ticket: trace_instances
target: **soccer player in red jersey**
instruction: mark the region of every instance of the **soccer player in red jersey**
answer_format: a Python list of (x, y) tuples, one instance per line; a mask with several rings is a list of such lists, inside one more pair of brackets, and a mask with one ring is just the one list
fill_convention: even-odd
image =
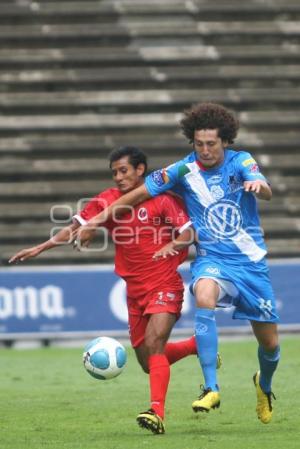
[[(164, 408), (170, 375), (170, 365), (188, 355), (197, 354), (195, 337), (179, 342), (167, 342), (172, 329), (180, 314), (183, 298), (183, 281), (176, 268), (186, 259), (187, 249), (180, 250), (180, 237), (184, 243), (191, 238), (190, 222), (180, 200), (173, 195), (164, 194), (139, 204), (120, 217), (115, 216), (103, 225), (110, 233), (115, 244), (115, 272), (126, 281), (130, 339), (138, 361), (145, 373), (149, 373), (151, 406), (149, 410), (138, 415), (137, 421), (140, 426), (148, 429), (157, 434), (164, 433)], [(137, 148), (126, 146), (112, 152), (110, 159), (110, 166), (116, 187), (108, 189), (94, 197), (73, 219), (73, 223), (59, 231), (54, 237), (36, 246), (22, 250), (10, 259), (10, 263), (24, 261), (61, 244), (72, 242), (78, 229), (124, 194), (143, 184), (147, 166), (146, 156)], [(174, 233), (180, 233), (179, 245), (171, 259), (167, 258), (153, 259), (153, 254), (174, 238)]]

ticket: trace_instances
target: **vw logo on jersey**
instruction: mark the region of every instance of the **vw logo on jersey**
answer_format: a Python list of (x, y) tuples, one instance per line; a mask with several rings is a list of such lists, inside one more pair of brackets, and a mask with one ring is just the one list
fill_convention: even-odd
[(146, 208), (145, 207), (141, 207), (140, 209), (139, 207), (138, 214), (138, 219), (143, 222), (143, 221), (147, 221), (148, 219), (148, 213)]
[(219, 239), (225, 239), (234, 237), (239, 231), (241, 227), (242, 223), (242, 217), (241, 213), (240, 208), (237, 204), (232, 201), (224, 200), (217, 203), (211, 204), (205, 211), (205, 215), (204, 215), (206, 227)]

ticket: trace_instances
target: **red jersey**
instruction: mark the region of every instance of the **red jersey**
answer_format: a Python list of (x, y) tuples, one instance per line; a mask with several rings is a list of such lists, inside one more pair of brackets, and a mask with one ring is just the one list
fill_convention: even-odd
[[(188, 225), (189, 219), (183, 208), (181, 200), (169, 194), (163, 194), (145, 201), (134, 207), (130, 207), (128, 213), (107, 221), (104, 226), (110, 233), (115, 244), (116, 251), (115, 256), (115, 272), (127, 282), (127, 294), (131, 297), (136, 297), (153, 290), (161, 288), (168, 288), (173, 291), (183, 288), (181, 277), (177, 271), (177, 266), (186, 259), (188, 250), (181, 251), (178, 255), (156, 261), (152, 259), (154, 253), (175, 237), (175, 232)], [(119, 198), (123, 194), (116, 188), (110, 188), (94, 197), (75, 218), (82, 224), (89, 220)]]

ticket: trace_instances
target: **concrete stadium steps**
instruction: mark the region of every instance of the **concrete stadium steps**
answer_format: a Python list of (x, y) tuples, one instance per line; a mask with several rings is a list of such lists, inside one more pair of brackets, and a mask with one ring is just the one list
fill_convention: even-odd
[[(176, 110), (180, 111), (187, 107), (198, 97), (203, 101), (212, 101), (221, 103), (240, 111), (260, 108), (272, 110), (278, 108), (282, 114), (286, 114), (292, 106), (300, 106), (300, 86), (298, 87), (283, 87), (279, 89), (266, 87), (257, 89), (253, 88), (219, 89), (160, 89), (140, 90), (84, 91), (79, 90), (56, 92), (26, 92), (0, 93), (0, 113), (7, 115), (13, 114), (18, 115), (30, 114), (47, 115), (54, 113), (59, 114), (68, 114), (71, 109), (74, 114), (107, 112), (113, 122), (116, 113), (139, 113), (139, 115), (153, 112), (157, 114)], [(262, 116), (262, 123), (264, 124), (265, 116)]]
[[(0, 241), (1, 245), (4, 243), (9, 243), (13, 245), (23, 245), (25, 240), (26, 245), (34, 245), (43, 241), (45, 241), (55, 236), (60, 229), (66, 225), (65, 223), (50, 223), (49, 221), (36, 223), (32, 221), (23, 224), (22, 228), (10, 228), (0, 224)], [(99, 227), (99, 231), (93, 245), (96, 249), (97, 246), (101, 250), (104, 245), (111, 245), (111, 241), (106, 230), (101, 230)], [(63, 247), (67, 246), (67, 243), (60, 246)]]
[[(13, 156), (9, 156), (1, 158), (0, 173), (1, 182), (13, 180), (17, 182), (29, 180), (33, 183), (39, 180), (45, 181), (50, 180), (69, 179), (73, 180), (78, 176), (82, 179), (86, 178), (90, 180), (94, 179), (103, 181), (112, 184), (108, 158), (82, 157), (74, 158), (58, 158), (50, 157), (39, 159), (35, 158), (31, 160), (27, 157)], [(170, 164), (170, 160), (168, 156), (164, 157), (156, 155), (152, 157), (148, 169), (151, 171), (159, 167), (164, 167)]]
[(1, 159), (0, 175), (2, 181), (6, 179), (14, 179), (17, 181), (24, 179), (30, 179), (32, 182), (38, 179), (45, 180), (50, 178), (58, 180), (61, 176), (65, 179), (69, 175), (73, 179), (78, 175), (87, 177), (90, 179), (95, 177), (103, 179), (109, 182), (111, 181), (109, 174), (108, 163), (107, 159), (101, 158), (89, 158), (67, 159), (60, 158), (56, 159), (52, 158), (44, 159), (37, 159), (30, 161), (24, 157), (8, 157)]
[(30, 181), (18, 182), (0, 182), (0, 201), (12, 201), (16, 198), (28, 201), (43, 197), (44, 200), (67, 201), (69, 200), (73, 201), (82, 198), (91, 197), (108, 187), (112, 186), (112, 181), (107, 179), (102, 180), (90, 180), (88, 176), (86, 180), (74, 180), (74, 179), (66, 181), (57, 180), (39, 181), (34, 182)]
[(278, 63), (285, 64), (299, 64), (300, 56), (299, 52), (300, 44), (284, 41), (280, 44), (242, 45), (207, 45), (199, 43), (187, 45), (186, 40), (169, 42), (164, 39), (164, 45), (159, 42), (146, 45), (131, 44), (122, 47), (96, 46), (62, 48), (57, 45), (53, 45), (49, 48), (32, 48), (26, 47), (22, 43), (12, 52), (9, 45), (0, 49), (0, 69), (16, 69), (49, 68), (102, 67), (117, 67), (137, 65), (139, 67), (148, 67), (154, 64), (158, 67), (167, 65), (190, 65), (202, 63), (215, 65), (222, 64), (254, 64), (261, 65)]
[[(179, 96), (180, 102), (189, 101), (192, 96), (202, 96), (243, 105), (257, 102), (258, 96), (261, 100), (282, 102), (289, 101), (293, 102), (292, 90), (296, 92), (296, 100), (299, 89), (299, 82), (300, 64), (274, 64), (271, 70), (269, 65), (240, 65), (237, 69), (236, 65), (207, 65), (203, 68), (200, 63), (194, 65), (147, 67), (132, 66), (119, 68), (111, 67), (59, 69), (5, 70), (0, 70), (0, 82), (4, 83), (0, 92), (4, 105), (16, 97), (15, 101), (25, 95), (24, 100), (30, 95), (34, 96), (37, 101), (44, 96), (64, 95), (68, 98), (96, 95), (96, 98), (109, 99), (117, 104), (120, 100), (129, 107), (132, 102), (136, 101), (144, 94), (146, 108), (152, 95), (172, 100), (176, 108)], [(259, 82), (259, 87), (253, 85)], [(221, 83), (222, 88), (216, 84)]]
[(295, 238), (287, 238), (267, 239), (266, 237), (266, 242), (268, 250), (268, 256), (271, 258), (284, 258), (299, 257), (299, 237)]
[[(166, 130), (174, 132), (181, 118), (181, 113), (158, 113), (119, 113), (113, 114), (85, 113), (71, 114), (23, 115), (19, 115), (17, 121), (15, 115), (2, 115), (0, 122), (0, 132), (5, 133), (23, 133), (35, 131), (45, 131), (55, 133), (62, 131), (91, 132), (95, 131), (102, 132), (108, 131), (113, 132), (133, 130), (137, 128), (144, 131)], [(271, 110), (241, 111), (238, 117), (243, 128), (252, 130), (266, 129), (299, 130), (300, 124), (300, 116), (294, 113), (296, 112), (290, 108), (287, 110)]]
[(101, 45), (109, 42), (113, 44), (129, 44), (132, 38), (136, 39), (137, 43), (144, 44), (151, 43), (151, 39), (160, 38), (162, 42), (166, 39), (184, 39), (186, 45), (195, 44), (200, 40), (202, 44), (216, 45), (221, 44), (235, 44), (238, 38), (239, 45), (251, 43), (255, 37), (257, 44), (264, 43), (281, 44), (286, 38), (291, 39), (293, 43), (300, 43), (300, 31), (299, 22), (293, 20), (263, 21), (259, 22), (253, 21), (249, 22), (241, 21), (220, 22), (196, 21), (193, 17), (163, 18), (159, 16), (155, 18), (146, 18), (135, 21), (129, 18), (109, 24), (97, 23), (61, 24), (44, 24), (12, 25), (2, 25), (0, 29), (0, 44), (13, 47), (21, 43), (30, 47), (51, 46), (59, 41), (61, 47), (74, 45), (80, 38), (80, 46), (95, 44)]
[(47, 201), (39, 198), (34, 201), (18, 202), (0, 202), (0, 216), (2, 217), (1, 224), (14, 225), (16, 220), (18, 224), (30, 222), (38, 223), (42, 221), (49, 223), (53, 221), (60, 225), (68, 224), (72, 216), (76, 214), (81, 209), (80, 204), (81, 204), (78, 200), (64, 202), (60, 201), (61, 202)]
[(276, 217), (284, 218), (289, 216), (300, 217), (300, 195), (294, 194), (290, 194), (287, 196), (282, 196), (276, 195), (273, 197), (271, 202), (259, 201), (258, 206), (262, 216), (262, 221), (268, 218), (272, 218), (271, 223), (274, 223), (277, 218)]
[[(159, 133), (159, 139), (153, 137), (152, 129), (146, 130), (138, 128), (128, 130), (119, 132), (115, 130), (112, 134), (96, 130), (92, 133), (84, 133), (74, 130), (57, 133), (36, 131), (18, 134), (13, 131), (10, 136), (3, 136), (0, 140), (0, 157), (15, 156), (26, 157), (29, 161), (43, 158), (47, 159), (60, 157), (65, 158), (96, 157), (105, 158), (112, 149), (125, 144), (130, 144), (139, 146), (147, 153), (150, 158), (149, 162), (158, 155), (166, 159), (166, 164), (173, 162), (191, 149), (177, 127), (175, 122), (173, 131), (161, 129)], [(265, 165), (272, 164), (273, 156), (282, 156), (288, 166), (291, 162), (287, 154), (294, 156), (299, 154), (300, 130), (284, 131), (273, 129), (268, 131), (264, 130), (247, 130), (242, 127), (236, 144), (236, 148), (246, 148), (252, 151), (256, 156), (266, 155), (270, 158), (259, 161)], [(160, 164), (152, 166), (160, 167)]]
[[(16, 2), (2, 1), (0, 19), (0, 198), (2, 262), (21, 247), (47, 237), (52, 216), (63, 224), (77, 208), (78, 198), (92, 196), (112, 184), (107, 159), (110, 150), (125, 144), (133, 144), (142, 148), (149, 156), (150, 170), (167, 165), (183, 156), (190, 148), (181, 134), (178, 124), (183, 109), (196, 101), (213, 101), (222, 103), (238, 112), (242, 127), (235, 147), (250, 150), (272, 183), (274, 196), (271, 202), (258, 202), (271, 257), (299, 256), (300, 176), (299, 144), (300, 140), (300, 7), (299, 0), (251, 0), (244, 2), (237, 0), (188, 0), (86, 0), (57, 0), (37, 2), (23, 0)], [(69, 248), (56, 249), (29, 263), (80, 263), (112, 260), (113, 250), (111, 244), (107, 252), (80, 254)]]
[(64, 22), (68, 18), (72, 23), (84, 20), (105, 21), (116, 19), (116, 17), (129, 15), (137, 20), (141, 17), (172, 16), (192, 15), (201, 20), (234, 20), (242, 19), (247, 21), (252, 20), (275, 20), (284, 15), (289, 18), (300, 17), (300, 10), (298, 0), (264, 2), (250, 1), (243, 3), (239, 1), (228, 1), (224, 2), (220, 0), (214, 2), (206, 1), (191, 1), (185, 2), (181, 0), (159, 0), (145, 1), (141, 0), (135, 1), (120, 1), (116, 2), (106, 1), (94, 1), (88, 0), (84, 2), (84, 8), (82, 8), (82, 1), (55, 0), (51, 1), (36, 2), (26, 1), (19, 2), (14, 5), (7, 1), (1, 2), (1, 17), (3, 21), (12, 23), (19, 20), (23, 23), (51, 23)]
[[(75, 160), (78, 158), (107, 158), (109, 153), (115, 148), (119, 147), (125, 144), (138, 146), (146, 152), (150, 158), (149, 162), (152, 167), (160, 167), (160, 165), (154, 165), (151, 161), (153, 157), (161, 156), (165, 165), (168, 165), (183, 154), (189, 148), (185, 140), (178, 131), (162, 130), (159, 132), (160, 139), (155, 139), (151, 128), (148, 133), (138, 128), (133, 130), (117, 132), (116, 129), (113, 133), (96, 131), (92, 133), (84, 133), (73, 130), (69, 132), (63, 131), (59, 133), (46, 132), (21, 133), (18, 135), (14, 132), (9, 136), (3, 137), (0, 141), (0, 157), (3, 159), (13, 157), (27, 158), (30, 165), (34, 160), (49, 159)], [(106, 167), (108, 167), (108, 161), (106, 161)]]

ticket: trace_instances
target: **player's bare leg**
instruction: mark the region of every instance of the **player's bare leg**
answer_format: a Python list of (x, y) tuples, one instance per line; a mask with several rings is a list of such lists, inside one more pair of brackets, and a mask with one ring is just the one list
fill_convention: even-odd
[(256, 410), (258, 418), (262, 423), (266, 424), (271, 421), (273, 412), (272, 401), (275, 397), (272, 391), (271, 386), (272, 378), (278, 364), (280, 356), (280, 351), (278, 337), (277, 325), (274, 323), (265, 323), (252, 321), (251, 324), (255, 335), (259, 344), (258, 355), (260, 370), (254, 374), (253, 379), (256, 390), (257, 398), (257, 403)]

